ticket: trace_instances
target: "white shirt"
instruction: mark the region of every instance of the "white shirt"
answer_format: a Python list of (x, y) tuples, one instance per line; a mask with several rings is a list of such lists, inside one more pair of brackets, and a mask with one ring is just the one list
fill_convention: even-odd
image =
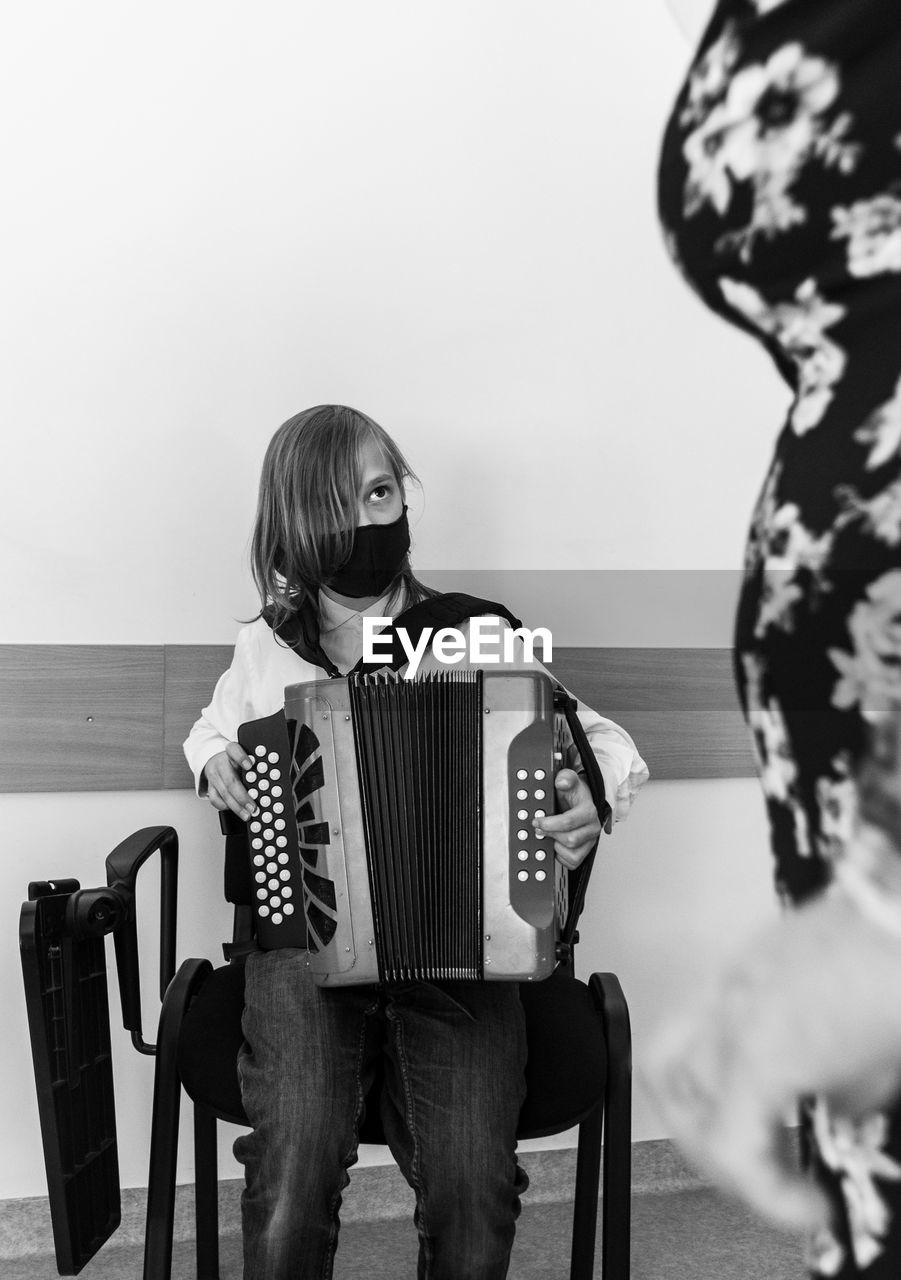
[[(230, 668), (219, 678), (208, 706), (204, 708), (184, 744), (184, 753), (195, 778), (198, 795), (207, 793), (203, 770), (209, 760), (236, 739), (240, 724), (275, 713), (284, 705), (286, 686), (325, 678), (326, 673), (287, 647), (261, 618), (240, 630)], [(628, 732), (578, 701), (576, 709), (602, 773), (607, 798), (616, 820), (624, 819), (637, 792), (650, 775)], [(388, 594), (361, 612), (349, 609), (319, 592), (320, 640), (323, 650), (339, 670), (347, 673), (363, 655), (363, 618), (390, 615)], [(520, 639), (515, 640), (515, 660), (493, 664), (490, 670), (511, 669), (546, 670), (538, 661), (527, 661)], [(418, 668), (423, 673), (442, 669), (443, 665), (429, 649)], [(463, 622), (458, 629), (467, 640), (469, 623)], [(505, 619), (493, 619), (500, 630), (509, 627)], [(466, 655), (457, 666), (470, 666)]]

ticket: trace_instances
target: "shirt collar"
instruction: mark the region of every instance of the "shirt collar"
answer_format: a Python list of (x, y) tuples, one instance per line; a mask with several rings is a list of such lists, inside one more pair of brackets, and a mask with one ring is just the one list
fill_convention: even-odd
[(349, 622), (368, 616), (391, 616), (390, 604), (394, 603), (391, 590), (363, 610), (356, 610), (349, 608), (326, 595), (320, 589), (318, 595), (320, 634), (327, 634), (345, 625)]

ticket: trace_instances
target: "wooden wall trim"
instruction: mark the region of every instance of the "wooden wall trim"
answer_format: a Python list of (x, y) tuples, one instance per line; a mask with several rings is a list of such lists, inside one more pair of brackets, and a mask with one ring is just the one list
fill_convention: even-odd
[[(176, 645), (154, 646), (0, 645), (0, 791), (15, 792), (180, 789), (193, 785), (180, 746), (232, 654), (229, 646)], [(552, 673), (583, 701), (624, 726), (635, 739), (656, 780), (750, 776), (754, 771), (747, 733), (738, 709), (731, 674), (731, 651), (726, 649), (557, 648)]]

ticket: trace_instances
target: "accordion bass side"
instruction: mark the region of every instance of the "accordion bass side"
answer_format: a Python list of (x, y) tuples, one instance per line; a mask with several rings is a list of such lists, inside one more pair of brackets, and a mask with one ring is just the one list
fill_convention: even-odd
[(334, 985), (422, 979), (537, 980), (548, 976), (556, 965), (556, 943), (568, 906), (568, 871), (554, 859), (553, 840), (535, 834), (532, 819), (555, 809), (555, 775), (561, 763), (566, 721), (555, 703), (553, 683), (544, 672), (437, 672), (409, 682), (391, 672), (318, 681), (288, 687), (284, 713), (244, 725), (237, 736), (256, 763), (245, 779), (262, 812), (249, 826), (257, 935), (261, 947), (306, 946), (315, 982)]

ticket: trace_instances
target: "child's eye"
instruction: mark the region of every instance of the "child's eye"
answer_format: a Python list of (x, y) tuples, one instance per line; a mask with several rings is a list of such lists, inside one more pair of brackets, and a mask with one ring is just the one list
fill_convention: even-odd
[(369, 492), (369, 500), (381, 501), (390, 496), (392, 491), (390, 485), (384, 484), (377, 486)]

